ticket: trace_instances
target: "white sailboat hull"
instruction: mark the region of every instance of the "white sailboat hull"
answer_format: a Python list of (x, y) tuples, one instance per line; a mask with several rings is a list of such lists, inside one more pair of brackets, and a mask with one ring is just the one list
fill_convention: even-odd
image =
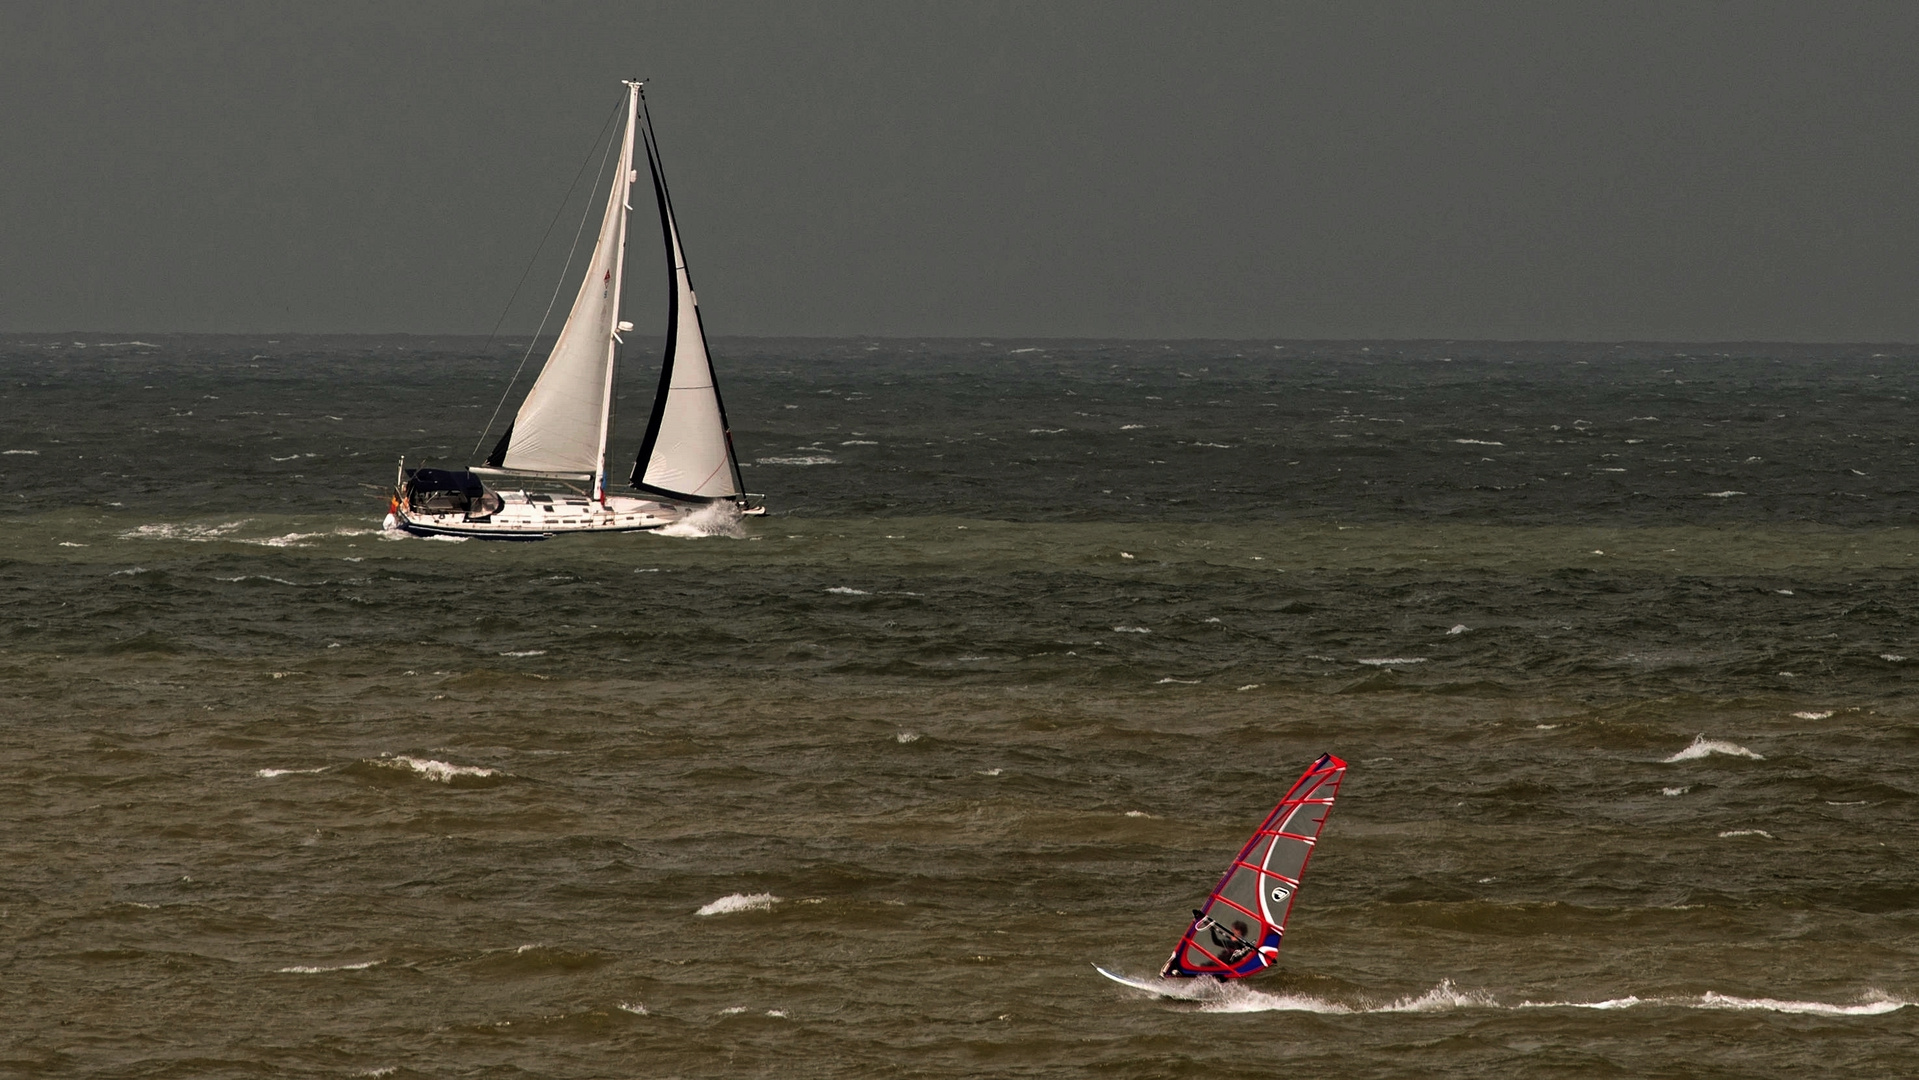
[(462, 512), (432, 513), (401, 505), (391, 513), (392, 527), (420, 536), (451, 536), (481, 539), (542, 540), (559, 534), (645, 531), (670, 525), (684, 517), (693, 508), (626, 496), (607, 496), (604, 505), (572, 494), (545, 496), (520, 491), (498, 493), (502, 504), (494, 513), (478, 516)]

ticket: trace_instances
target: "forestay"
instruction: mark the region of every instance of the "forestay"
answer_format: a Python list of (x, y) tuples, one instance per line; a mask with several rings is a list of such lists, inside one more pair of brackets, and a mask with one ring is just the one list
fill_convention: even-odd
[(648, 427), (636, 460), (631, 482), (636, 488), (658, 495), (694, 502), (737, 497), (744, 491), (686, 263), (648, 116), (643, 123), (644, 144), (656, 193), (668, 261), (671, 295), (663, 369)]
[(1325, 753), (1305, 771), (1236, 856), (1161, 971), (1162, 977), (1193, 977), (1240, 978), (1264, 970), (1275, 962), (1288, 917), (1309, 859), (1347, 768), (1345, 761)]

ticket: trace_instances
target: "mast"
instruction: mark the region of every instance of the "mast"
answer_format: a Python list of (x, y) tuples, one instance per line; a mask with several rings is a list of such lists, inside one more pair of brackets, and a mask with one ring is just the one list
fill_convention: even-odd
[(593, 499), (605, 505), (606, 450), (611, 416), (618, 345), (622, 343), (618, 333), (630, 325), (619, 321), (627, 230), (627, 218), (631, 211), (630, 190), (638, 175), (633, 162), (635, 131), (638, 123), (640, 92), (645, 80), (622, 80), (628, 88), (628, 118), (616, 183), (620, 208), (617, 247), (611, 267), (611, 308), (613, 325), (608, 331), (606, 345), (607, 355), (597, 444)]

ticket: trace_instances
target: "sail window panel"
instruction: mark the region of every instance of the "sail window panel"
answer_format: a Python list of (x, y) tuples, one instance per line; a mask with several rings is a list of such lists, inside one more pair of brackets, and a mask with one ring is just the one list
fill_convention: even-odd
[(1300, 841), (1280, 837), (1275, 843), (1263, 865), (1266, 870), (1295, 881), (1299, 881), (1312, 846)]
[[(1260, 899), (1261, 875), (1255, 870), (1240, 867), (1234, 872), (1217, 892), (1220, 897), (1257, 915), (1264, 914)], [(1233, 908), (1215, 904), (1210, 911), (1209, 915), (1230, 925), (1232, 917), (1247, 918)], [(1257, 940), (1256, 934), (1248, 940)]]
[(1284, 816), (1281, 822), (1275, 826), (1277, 830), (1309, 837), (1316, 836), (1329, 813), (1331, 806), (1321, 803), (1308, 803), (1300, 805)]

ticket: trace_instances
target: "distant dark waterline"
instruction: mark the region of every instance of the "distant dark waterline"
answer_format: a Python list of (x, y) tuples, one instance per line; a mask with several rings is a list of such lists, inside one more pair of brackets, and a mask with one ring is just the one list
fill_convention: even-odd
[[(1910, 689), (1919, 588), (1910, 349), (1420, 343), (725, 341), (715, 344), (737, 446), (774, 514), (717, 535), (576, 537), (528, 546), (393, 539), (377, 528), (394, 462), (462, 464), (513, 365), (456, 339), (120, 337), (16, 335), (0, 340), (0, 694), (4, 692), (0, 912), (16, 1001), (3, 1060), (21, 1076), (676, 1075), (1209, 1076), (1261, 1065), (1355, 1076), (1902, 1076), (1919, 1018), (1919, 723)], [(1151, 973), (1248, 829), (1319, 751), (1352, 762), (1273, 974), (1193, 1003), (1148, 1001), (1091, 970)], [(629, 455), (656, 373), (645, 345), (624, 366), (614, 446)]]

